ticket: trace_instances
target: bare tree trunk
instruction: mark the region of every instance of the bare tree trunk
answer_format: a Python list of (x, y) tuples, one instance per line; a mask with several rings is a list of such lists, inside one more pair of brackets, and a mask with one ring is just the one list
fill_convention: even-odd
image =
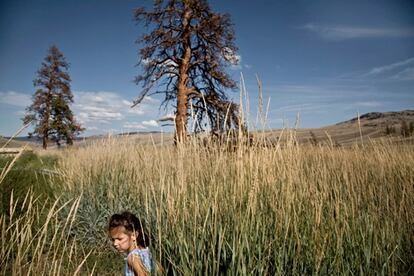
[(175, 138), (175, 142), (184, 142), (186, 138), (187, 132), (187, 121), (188, 99), (188, 72), (191, 55), (191, 46), (189, 25), (190, 13), (187, 0), (185, 3), (183, 19), (183, 28), (184, 30), (183, 35), (184, 41), (183, 46), (184, 50), (183, 54), (179, 68), (179, 73), (177, 97), (177, 106), (175, 126), (176, 128)]
[(186, 135), (187, 131), (186, 127), (187, 123), (187, 118), (188, 100), (187, 91), (186, 87), (180, 84), (178, 89), (177, 102), (177, 109), (175, 125), (176, 129), (175, 138), (175, 142), (184, 142), (187, 134)]

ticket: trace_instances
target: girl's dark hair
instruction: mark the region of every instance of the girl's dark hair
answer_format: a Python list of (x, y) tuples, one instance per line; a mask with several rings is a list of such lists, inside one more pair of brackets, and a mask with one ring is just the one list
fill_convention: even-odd
[(137, 217), (132, 213), (128, 211), (125, 211), (119, 214), (115, 214), (110, 217), (108, 227), (108, 231), (110, 231), (115, 228), (122, 226), (129, 232), (133, 232), (137, 233), (137, 245), (144, 246), (142, 247), (147, 247), (149, 244), (149, 240), (147, 235), (145, 234), (144, 227), (139, 218)]

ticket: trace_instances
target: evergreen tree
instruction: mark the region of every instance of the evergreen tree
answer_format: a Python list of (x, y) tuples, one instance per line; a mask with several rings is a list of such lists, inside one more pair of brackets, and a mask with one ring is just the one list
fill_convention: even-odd
[(33, 81), (34, 86), (38, 88), (33, 96), (33, 102), (30, 106), (26, 108), (26, 114), (23, 120), (26, 123), (32, 122), (35, 126), (34, 131), (28, 135), (34, 135), (42, 139), (44, 149), (47, 149), (48, 140), (51, 139), (60, 145), (62, 140), (66, 140), (67, 145), (72, 145), (75, 136), (84, 130), (76, 121), (69, 106), (73, 101), (73, 95), (70, 86), (70, 77), (68, 73), (69, 65), (66, 61), (63, 55), (56, 46), (51, 46), (48, 51), (48, 54), (45, 58), (40, 69), (37, 72), (37, 78)]
[(174, 99), (176, 110), (175, 115), (176, 141), (183, 141), (186, 136), (186, 130), (190, 107), (195, 117), (196, 127), (203, 128), (202, 123), (204, 119), (208, 120), (213, 131), (219, 132), (227, 129), (232, 125), (238, 127), (238, 106), (226, 98), (225, 89), (237, 87), (235, 83), (225, 71), (226, 66), (238, 63), (234, 41), (235, 37), (229, 14), (218, 14), (211, 10), (206, 0), (155, 0), (153, 10), (147, 11), (142, 7), (135, 9), (135, 18), (137, 22), (141, 22), (152, 30), (137, 41), (144, 46), (140, 49), (140, 64), (143, 69), (143, 73), (136, 77), (136, 84), (142, 84), (143, 90), (134, 102), (134, 106), (140, 103), (146, 95), (159, 94), (164, 94), (165, 98), (163, 104), (167, 104)]

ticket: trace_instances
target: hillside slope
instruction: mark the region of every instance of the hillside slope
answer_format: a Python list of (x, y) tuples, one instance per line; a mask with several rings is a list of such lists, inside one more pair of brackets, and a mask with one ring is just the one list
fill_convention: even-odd
[[(318, 128), (301, 128), (296, 130), (294, 134), (298, 142), (302, 143), (347, 145), (367, 140), (373, 140), (385, 137), (391, 138), (395, 141), (413, 142), (414, 136), (404, 138), (401, 134), (401, 127), (404, 121), (407, 126), (414, 126), (414, 110), (405, 110), (397, 112), (375, 112), (367, 113), (355, 118), (329, 126)], [(173, 134), (156, 132), (150, 133), (138, 133), (130, 133), (126, 135), (106, 135), (87, 137), (78, 139), (75, 144), (79, 146), (86, 145), (97, 140), (110, 138), (113, 139), (134, 139), (137, 143), (144, 144), (173, 144)], [(263, 132), (257, 131), (251, 133), (254, 138), (259, 139), (263, 138), (268, 142), (273, 144), (280, 140), (282, 142), (286, 141), (292, 137), (292, 133), (285, 129), (275, 129)], [(9, 144), (8, 147), (18, 147), (22, 146), (28, 141), (32, 147), (41, 148), (41, 142), (34, 139), (27, 139), (27, 137), (18, 137)], [(0, 148), (8, 140), (4, 137), (0, 137)], [(51, 149), (55, 147), (55, 144), (50, 144)]]
[[(413, 141), (413, 136), (404, 138), (401, 134), (401, 127), (404, 121), (407, 126), (414, 125), (414, 110), (406, 110), (398, 112), (373, 112), (364, 114), (360, 116), (358, 122), (358, 117), (329, 126), (318, 128), (302, 128), (296, 130), (296, 137), (299, 142), (304, 143), (332, 143), (338, 145), (344, 145), (356, 143), (360, 143), (362, 141), (380, 139), (378, 138), (388, 137), (397, 141)], [(274, 143), (282, 134), (281, 141), (287, 139), (287, 135), (284, 135), (282, 130), (278, 129), (279, 130), (266, 131), (265, 138)]]

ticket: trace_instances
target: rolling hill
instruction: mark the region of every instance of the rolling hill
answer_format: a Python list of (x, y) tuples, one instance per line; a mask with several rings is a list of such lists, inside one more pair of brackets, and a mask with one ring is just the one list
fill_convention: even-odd
[[(411, 137), (405, 137), (401, 135), (401, 128), (404, 123), (409, 127), (414, 127), (414, 110), (403, 110), (405, 111), (393, 112), (373, 112), (364, 114), (346, 121), (340, 122), (334, 125), (317, 128), (301, 128), (296, 130), (296, 136), (299, 142), (304, 143), (333, 143), (339, 145), (347, 145), (367, 140), (372, 140), (387, 137), (397, 141), (412, 141), (414, 133), (412, 133)], [(266, 133), (266, 138), (274, 142), (282, 134), (283, 138), (282, 130), (273, 130)]]
[[(397, 112), (373, 112), (364, 114), (346, 121), (340, 122), (334, 125), (317, 128), (300, 128), (294, 131), (294, 135), (299, 143), (310, 143), (343, 145), (347, 145), (367, 140), (373, 140), (385, 137), (388, 137), (396, 141), (413, 141), (414, 133), (409, 137), (405, 137), (401, 135), (401, 128), (405, 121), (407, 127), (412, 129), (414, 126), (414, 110), (406, 110)], [(113, 135), (110, 137), (116, 139), (121, 138), (134, 139), (139, 143), (164, 144), (171, 144), (173, 141), (173, 133), (147, 132), (135, 132), (126, 134)], [(253, 137), (259, 139), (263, 138), (270, 143), (275, 143), (279, 140), (283, 142), (290, 137), (285, 129), (273, 129), (262, 132), (257, 130), (251, 133)], [(22, 137), (16, 137), (7, 147), (22, 147), (25, 143), (29, 143), (31, 147), (37, 148), (41, 148), (41, 141), (32, 138)], [(78, 138), (76, 142), (77, 145), (84, 145), (102, 139), (109, 137), (108, 135), (95, 136)], [(0, 137), (0, 147), (4, 145), (9, 137)]]

